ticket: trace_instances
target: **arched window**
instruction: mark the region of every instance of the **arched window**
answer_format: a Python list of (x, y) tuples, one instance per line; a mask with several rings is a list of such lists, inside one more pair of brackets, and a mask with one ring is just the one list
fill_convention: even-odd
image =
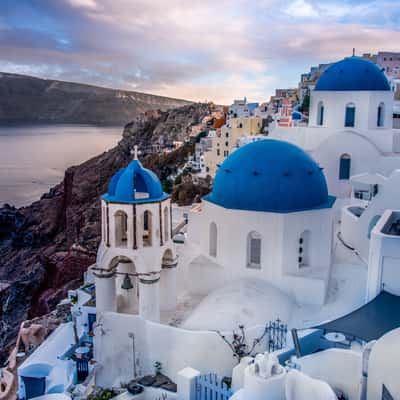
[(127, 219), (127, 214), (123, 211), (120, 210), (115, 213), (115, 246), (120, 247), (126, 247), (127, 245), (127, 226), (128, 228)]
[(340, 157), (339, 174), (339, 179), (342, 180), (347, 180), (350, 178), (351, 164), (351, 159), (350, 155), (346, 154), (344, 154)]
[(345, 117), (345, 127), (354, 127), (355, 125), (355, 121), (356, 109), (355, 104), (351, 103), (347, 105), (346, 104)]
[(213, 257), (216, 257), (217, 255), (217, 238), (218, 240), (217, 233), (217, 227), (215, 223), (213, 221), (210, 225), (209, 234), (209, 255)]
[(143, 247), (148, 247), (152, 245), (152, 214), (150, 211), (146, 210), (143, 214), (143, 234), (142, 238), (143, 242)]
[(167, 241), (169, 240), (169, 218), (168, 207), (165, 207), (164, 210), (164, 240)]
[(377, 127), (383, 127), (384, 125), (384, 103), (380, 103), (377, 110)]
[(324, 122), (324, 106), (322, 101), (321, 100), (318, 104), (317, 113), (317, 125), (322, 126), (323, 126)]
[(252, 232), (248, 233), (247, 240), (247, 268), (261, 269), (261, 235), (257, 232)]
[(310, 265), (310, 240), (311, 232), (308, 230), (306, 230), (300, 235), (299, 239), (298, 248), (298, 259), (299, 267), (305, 267)]

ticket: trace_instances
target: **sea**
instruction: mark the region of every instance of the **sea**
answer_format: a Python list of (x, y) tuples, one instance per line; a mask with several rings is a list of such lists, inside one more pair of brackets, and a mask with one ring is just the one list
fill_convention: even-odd
[(0, 127), (0, 207), (5, 203), (18, 207), (28, 205), (37, 200), (53, 186), (62, 181), (66, 169), (71, 166), (76, 165), (115, 146), (122, 137), (123, 127), (104, 127), (81, 125), (37, 125), (33, 126), (12, 126)]

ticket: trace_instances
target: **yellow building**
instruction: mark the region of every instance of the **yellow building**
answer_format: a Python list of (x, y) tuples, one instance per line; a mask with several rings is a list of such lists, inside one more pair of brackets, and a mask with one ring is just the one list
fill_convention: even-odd
[(257, 135), (261, 133), (262, 127), (262, 117), (241, 117), (239, 118), (230, 118), (225, 125), (218, 129), (216, 135), (213, 139), (212, 144), (212, 149), (204, 154), (204, 161), (209, 175), (214, 177), (218, 168), (222, 163), (237, 146), (240, 137), (245, 136)]

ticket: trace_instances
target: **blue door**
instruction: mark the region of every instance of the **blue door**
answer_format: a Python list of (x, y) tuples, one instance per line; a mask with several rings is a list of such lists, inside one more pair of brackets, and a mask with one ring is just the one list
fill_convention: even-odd
[(88, 328), (89, 332), (92, 332), (93, 330), (93, 326), (96, 321), (96, 314), (92, 313), (89, 313), (88, 316)]

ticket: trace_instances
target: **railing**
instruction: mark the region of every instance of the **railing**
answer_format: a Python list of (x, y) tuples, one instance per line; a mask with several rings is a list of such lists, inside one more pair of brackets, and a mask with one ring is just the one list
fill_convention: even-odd
[(211, 374), (201, 375), (196, 378), (196, 393), (195, 400), (227, 400), (231, 397), (233, 393), (231, 389), (227, 386), (223, 379), (216, 374), (210, 373)]

